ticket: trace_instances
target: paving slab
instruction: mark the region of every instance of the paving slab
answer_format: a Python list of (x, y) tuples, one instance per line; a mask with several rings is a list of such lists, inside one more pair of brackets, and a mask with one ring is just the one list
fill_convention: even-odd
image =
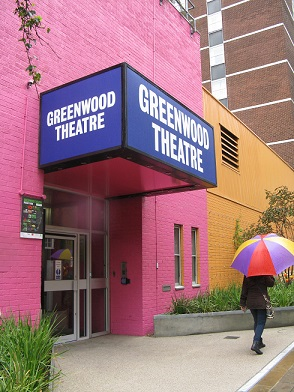
[[(284, 356), (259, 382), (250, 389), (250, 392), (294, 392), (294, 347), (289, 352), (289, 353)], [(278, 360), (279, 356), (275, 358)], [(294, 346), (294, 344), (290, 346)]]
[[(54, 392), (86, 392), (90, 391), (105, 392), (117, 391), (122, 392), (128, 391), (141, 392), (150, 391), (154, 392), (177, 391), (193, 392), (197, 391), (206, 392), (225, 392), (248, 391), (258, 384), (271, 370), (271, 362), (274, 367), (278, 364), (273, 361), (289, 349), (294, 343), (294, 326), (289, 327), (273, 328), (264, 330), (263, 339), (266, 346), (263, 350), (263, 355), (257, 355), (250, 349), (253, 336), (253, 332), (248, 330), (207, 334), (172, 337), (142, 337), (115, 335), (105, 335), (93, 339), (57, 346), (56, 351), (68, 350), (57, 359), (56, 366), (62, 370), (63, 375), (58, 384), (54, 386)], [(281, 372), (280, 377), (286, 375)], [(250, 383), (253, 378), (254, 382)]]

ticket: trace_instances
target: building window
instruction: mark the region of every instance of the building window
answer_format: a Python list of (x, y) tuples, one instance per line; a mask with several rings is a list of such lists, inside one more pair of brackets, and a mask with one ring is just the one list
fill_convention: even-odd
[(211, 93), (226, 106), (228, 105), (227, 94), (226, 74), (225, 63), (225, 58), (223, 38), (222, 21), (221, 0), (207, 0), (207, 20), (208, 28), (209, 50), (210, 67), (211, 81)]
[(220, 65), (212, 66), (211, 69), (211, 80), (221, 79), (225, 77), (226, 75), (225, 64), (218, 64)]
[(199, 284), (199, 278), (198, 267), (199, 269), (198, 260), (198, 229), (194, 228), (192, 228), (191, 230), (191, 234), (192, 254), (192, 284), (194, 285)]
[(224, 31), (220, 30), (209, 34), (209, 46), (211, 47), (219, 45), (223, 43), (223, 32)]
[(231, 167), (238, 170), (239, 168), (238, 147), (238, 138), (224, 127), (222, 125), (220, 126), (221, 130), (221, 144), (222, 158), (222, 162), (225, 163)]
[(228, 107), (228, 98), (224, 98), (219, 100), (224, 106)]
[(182, 226), (180, 225), (175, 225), (174, 228), (174, 248), (175, 268), (175, 285), (176, 287), (183, 286), (182, 267), (183, 256), (182, 251), (183, 253), (182, 246)]
[(45, 237), (44, 241), (45, 247), (45, 249), (54, 249), (54, 238), (49, 238)]
[(207, 12), (209, 15), (217, 12), (221, 10), (221, 0), (212, 0), (207, 2)]

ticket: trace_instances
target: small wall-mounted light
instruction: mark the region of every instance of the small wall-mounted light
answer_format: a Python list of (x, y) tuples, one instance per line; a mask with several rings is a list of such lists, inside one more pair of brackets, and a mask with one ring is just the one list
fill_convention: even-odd
[(29, 80), (27, 84), (27, 87), (28, 89), (31, 88), (34, 83), (34, 81), (33, 80)]
[(29, 80), (27, 84), (27, 88), (31, 88), (34, 83), (34, 81), (33, 80)]

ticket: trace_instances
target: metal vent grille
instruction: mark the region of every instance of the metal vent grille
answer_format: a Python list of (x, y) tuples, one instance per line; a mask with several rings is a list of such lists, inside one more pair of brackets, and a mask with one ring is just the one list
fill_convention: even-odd
[(225, 163), (231, 167), (238, 170), (239, 168), (238, 144), (238, 137), (237, 137), (221, 125), (221, 140), (222, 158), (222, 162)]

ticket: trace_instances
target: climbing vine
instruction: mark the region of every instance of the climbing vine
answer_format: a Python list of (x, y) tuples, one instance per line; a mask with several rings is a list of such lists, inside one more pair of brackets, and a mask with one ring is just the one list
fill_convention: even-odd
[(20, 21), (20, 26), (19, 30), (22, 34), (22, 37), (18, 41), (23, 42), (25, 49), (28, 61), (28, 66), (26, 70), (31, 78), (33, 83), (37, 90), (37, 85), (41, 79), (41, 74), (38, 69), (35, 63), (38, 59), (32, 52), (33, 45), (37, 45), (37, 42), (49, 44), (41, 37), (41, 31), (46, 31), (47, 33), (51, 32), (49, 28), (45, 28), (42, 23), (42, 17), (36, 14), (36, 11), (34, 10), (35, 4), (32, 3), (31, 0), (15, 0), (16, 7), (14, 12), (18, 17)]

